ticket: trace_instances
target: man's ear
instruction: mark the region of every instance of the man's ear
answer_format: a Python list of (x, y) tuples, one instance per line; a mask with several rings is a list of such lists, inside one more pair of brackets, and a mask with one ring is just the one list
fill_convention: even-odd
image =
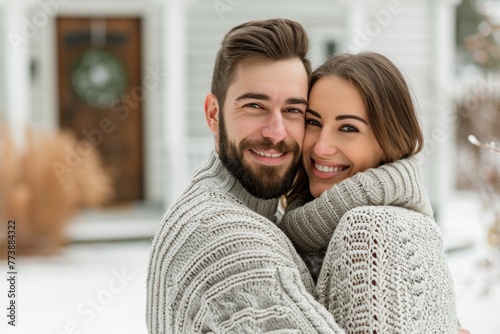
[(213, 134), (217, 135), (219, 130), (219, 104), (217, 99), (214, 94), (208, 93), (205, 99), (204, 105), (205, 115), (208, 127), (209, 127)]

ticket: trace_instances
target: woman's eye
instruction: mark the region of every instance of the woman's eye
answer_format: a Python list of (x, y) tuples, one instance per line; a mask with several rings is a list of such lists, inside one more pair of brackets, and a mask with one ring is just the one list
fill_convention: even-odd
[(306, 124), (307, 125), (311, 125), (321, 127), (321, 125), (317, 120), (313, 119), (307, 119), (305, 120)]
[(348, 125), (345, 125), (341, 126), (339, 130), (345, 132), (358, 132), (358, 129), (352, 126)]

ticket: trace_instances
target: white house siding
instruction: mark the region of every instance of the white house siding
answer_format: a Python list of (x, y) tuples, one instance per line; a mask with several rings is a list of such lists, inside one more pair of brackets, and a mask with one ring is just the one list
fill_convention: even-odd
[(432, 14), (430, 6), (426, 1), (418, 2), (414, 2), (403, 3), (401, 13), (393, 16), (392, 21), (388, 27), (382, 29), (380, 35), (374, 39), (369, 48), (380, 52), (386, 55), (396, 63), (405, 75), (414, 94), (415, 99), (418, 104), (422, 118), (422, 122), (426, 124), (426, 116), (430, 111), (432, 104), (433, 75), (432, 77), (433, 45)]
[[(417, 99), (424, 103), (428, 103), (430, 95), (429, 93), (432, 67), (432, 24), (430, 7), (426, 1), (418, 2), (407, 2), (401, 3), (401, 13), (392, 16), (389, 25), (380, 29), (380, 34), (373, 38), (367, 49), (379, 52), (387, 56), (394, 61), (406, 76), (409, 83), (414, 90)], [(374, 16), (368, 15), (367, 19), (371, 22), (375, 20)], [(375, 10), (371, 13), (375, 13), (379, 10), (387, 10), (383, 7)]]

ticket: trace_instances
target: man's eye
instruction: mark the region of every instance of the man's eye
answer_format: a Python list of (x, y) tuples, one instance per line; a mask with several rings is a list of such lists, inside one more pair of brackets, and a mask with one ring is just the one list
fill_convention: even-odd
[(339, 130), (345, 132), (358, 132), (358, 129), (352, 126), (348, 125), (345, 125), (341, 126)]
[(321, 127), (321, 125), (317, 120), (313, 119), (306, 119), (305, 121), (307, 126), (308, 125), (309, 125)]
[(244, 106), (246, 107), (253, 108), (258, 109), (256, 108), (261, 108), (261, 106), (259, 104), (255, 103), (249, 103)]
[(296, 108), (290, 108), (286, 110), (287, 112), (292, 113), (297, 113), (301, 114), (304, 112), (300, 109)]

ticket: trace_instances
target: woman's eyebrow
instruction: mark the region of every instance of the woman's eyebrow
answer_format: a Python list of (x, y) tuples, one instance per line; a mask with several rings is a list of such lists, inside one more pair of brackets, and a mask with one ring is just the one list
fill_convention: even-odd
[(321, 115), (317, 112), (309, 108), (307, 108), (306, 111), (306, 113), (310, 113), (316, 117), (321, 118)]
[(368, 122), (362, 118), (358, 116), (354, 115), (340, 115), (335, 118), (337, 120), (351, 119), (355, 119), (364, 123), (368, 125)]

